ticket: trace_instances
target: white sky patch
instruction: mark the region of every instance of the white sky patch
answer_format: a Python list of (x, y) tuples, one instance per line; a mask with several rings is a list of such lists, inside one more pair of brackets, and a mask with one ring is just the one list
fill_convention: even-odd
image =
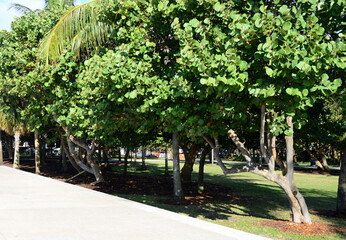
[[(0, 0), (0, 30), (11, 30), (11, 23), (14, 19), (15, 16), (19, 17), (22, 13), (19, 12), (14, 9), (9, 9), (12, 3), (16, 3), (28, 7), (33, 10), (39, 9), (43, 9), (44, 7), (44, 0)], [(77, 5), (87, 1), (88, 0), (78, 0), (74, 2), (76, 6)]]

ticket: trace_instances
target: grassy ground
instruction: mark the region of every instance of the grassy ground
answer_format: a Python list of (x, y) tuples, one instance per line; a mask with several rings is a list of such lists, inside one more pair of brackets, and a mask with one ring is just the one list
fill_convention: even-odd
[[(246, 173), (224, 176), (217, 165), (207, 164), (205, 168), (205, 181), (210, 183), (223, 185), (232, 188), (232, 192), (241, 198), (230, 198), (229, 200), (211, 201), (201, 205), (171, 205), (159, 203), (157, 201), (164, 197), (154, 196), (132, 195), (119, 195), (119, 196), (140, 202), (209, 221), (222, 225), (245, 231), (267, 236), (276, 239), (346, 239), (346, 235), (340, 234), (331, 234), (311, 235), (293, 234), (283, 233), (274, 228), (260, 225), (258, 223), (264, 220), (289, 220), (290, 213), (288, 209), (288, 202), (282, 190), (276, 185), (260, 177), (250, 173)], [(295, 182), (305, 198), (310, 211), (319, 210), (334, 210), (336, 201), (337, 187), (338, 177), (329, 175), (319, 175), (295, 173)], [(326, 223), (335, 226), (346, 227), (345, 219), (329, 217), (324, 217), (320, 215), (312, 214), (312, 218), (314, 222)], [(164, 162), (156, 160), (147, 162), (148, 170), (144, 174), (152, 175), (159, 175), (164, 174)], [(136, 165), (129, 169), (131, 174), (143, 174), (136, 171)], [(193, 172), (193, 179), (197, 181), (197, 173)], [(196, 171), (199, 166), (195, 166)], [(114, 169), (118, 171), (122, 169)]]

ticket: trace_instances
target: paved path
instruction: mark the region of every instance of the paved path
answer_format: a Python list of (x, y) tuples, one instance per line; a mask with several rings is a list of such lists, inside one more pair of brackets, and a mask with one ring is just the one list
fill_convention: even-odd
[(245, 239), (260, 240), (265, 238), (214, 224), (153, 207), (65, 183), (22, 171), (0, 166), (0, 240), (123, 240), (140, 239), (157, 240), (194, 240)]

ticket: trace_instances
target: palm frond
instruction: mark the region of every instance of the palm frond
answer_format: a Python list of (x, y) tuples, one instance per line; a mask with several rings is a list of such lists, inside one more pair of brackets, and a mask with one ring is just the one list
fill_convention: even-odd
[(28, 7), (25, 6), (20, 4), (14, 3), (12, 3), (9, 8), (10, 9), (14, 9), (18, 12), (22, 13), (22, 14), (30, 12), (33, 12), (33, 10)]
[(83, 28), (80, 32), (75, 35), (72, 40), (72, 49), (75, 55), (79, 57), (81, 52), (84, 49), (88, 49), (96, 47), (94, 46), (99, 46), (106, 42), (107, 40), (107, 36), (111, 33), (113, 28), (108, 24), (106, 24), (102, 22), (97, 21), (92, 23), (91, 23)]
[[(106, 28), (106, 31), (98, 29), (98, 27), (105, 27), (105, 24), (102, 25), (98, 20), (101, 4), (102, 0), (91, 0), (91, 1), (75, 6), (64, 15), (46, 37), (42, 41), (38, 50), (38, 55), (47, 63), (55, 60), (61, 55), (65, 48), (72, 43), (74, 51), (78, 56), (83, 46), (97, 46), (106, 39), (105, 36), (100, 36), (100, 34), (108, 34), (110, 26)], [(83, 36), (84, 38), (82, 41), (79, 36)], [(89, 36), (85, 36), (87, 32)]]

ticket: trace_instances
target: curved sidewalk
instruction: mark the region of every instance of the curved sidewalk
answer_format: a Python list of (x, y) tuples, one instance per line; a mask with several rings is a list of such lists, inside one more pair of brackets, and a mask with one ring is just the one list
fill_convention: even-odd
[(87, 189), (11, 168), (0, 166), (0, 240), (124, 240), (138, 239), (159, 240), (186, 240), (203, 240), (242, 239), (261, 240), (266, 238), (247, 233), (160, 209)]

